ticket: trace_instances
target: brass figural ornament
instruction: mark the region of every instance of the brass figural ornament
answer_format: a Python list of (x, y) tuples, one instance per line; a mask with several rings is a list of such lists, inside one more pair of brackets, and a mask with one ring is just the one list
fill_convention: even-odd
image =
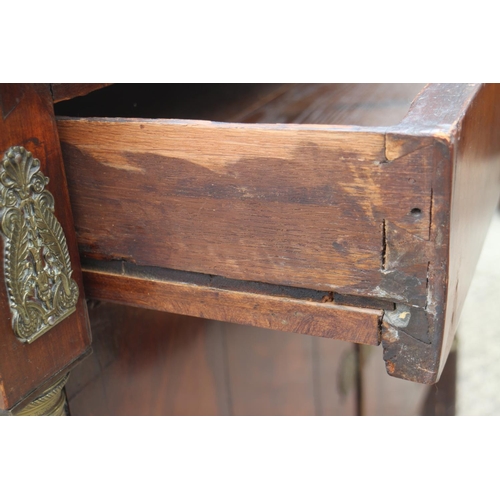
[(54, 197), (45, 187), (50, 180), (40, 171), (40, 161), (24, 148), (17, 145), (7, 151), (0, 165), (0, 229), (4, 236), (4, 272), (14, 332), (20, 341), (30, 343), (75, 311), (79, 293), (77, 284), (71, 277), (72, 271), (70, 259), (64, 232), (54, 213)]

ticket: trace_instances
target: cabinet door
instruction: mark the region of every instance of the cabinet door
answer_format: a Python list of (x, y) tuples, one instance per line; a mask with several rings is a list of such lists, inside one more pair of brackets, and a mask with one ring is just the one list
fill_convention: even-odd
[(66, 388), (72, 415), (355, 415), (357, 408), (355, 351), (352, 344), (338, 341), (282, 332), (100, 302), (89, 309), (94, 339), (92, 355), (74, 370)]

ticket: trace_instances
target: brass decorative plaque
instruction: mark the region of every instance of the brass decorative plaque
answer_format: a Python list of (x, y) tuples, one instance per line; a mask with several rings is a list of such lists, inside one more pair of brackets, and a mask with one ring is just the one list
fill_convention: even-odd
[(54, 214), (54, 197), (45, 188), (49, 180), (40, 170), (40, 161), (24, 148), (17, 145), (7, 151), (0, 165), (0, 229), (4, 236), (4, 270), (14, 333), (20, 341), (30, 343), (75, 311), (79, 292), (76, 282), (71, 278), (72, 270), (66, 240), (61, 226)]

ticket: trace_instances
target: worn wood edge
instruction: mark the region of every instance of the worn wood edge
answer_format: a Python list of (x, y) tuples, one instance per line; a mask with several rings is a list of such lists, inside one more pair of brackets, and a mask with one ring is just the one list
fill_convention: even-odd
[[(428, 84), (413, 102), (407, 115), (397, 126), (389, 128), (386, 134), (385, 154), (389, 162), (423, 148), (434, 150), (435, 169), (432, 186), (433, 193), (430, 235), (427, 301), (425, 307), (419, 311), (401, 304), (396, 305), (396, 312), (385, 311), (382, 324), (382, 342), (387, 372), (393, 376), (420, 383), (433, 384), (438, 381), (446, 362), (445, 343), (447, 332), (446, 320), (449, 295), (448, 285), (450, 264), (450, 248), (452, 196), (452, 186), (462, 123), (470, 107), (484, 86), (476, 84)], [(411, 334), (409, 326), (404, 317), (407, 312), (411, 314), (417, 313), (417, 323), (421, 329), (427, 323), (427, 338), (423, 340)]]
[(36, 389), (32, 391), (24, 397), (11, 408), (6, 410), (0, 408), (0, 416), (13, 416), (23, 409), (50, 387), (56, 380), (72, 370), (76, 366), (93, 353), (92, 349), (90, 346), (86, 351), (64, 367), (41, 383)]
[(204, 318), (330, 338), (377, 346), (380, 342), (380, 327), (382, 310), (355, 307), (340, 305), (329, 302), (322, 303), (290, 298), (220, 289), (197, 285), (121, 274), (92, 269), (84, 266), (83, 270), (85, 291), (88, 298), (119, 303), (127, 305)]
[[(475, 180), (481, 179), (481, 168), (490, 175), (495, 171), (496, 177), (489, 179), (488, 186), (499, 186), (500, 178), (499, 158), (500, 144), (500, 110), (497, 96), (496, 106), (486, 105), (488, 93), (494, 92), (500, 97), (500, 83), (482, 84), (469, 104), (469, 108), (463, 115), (458, 125), (458, 132), (454, 146), (453, 173), (450, 196), (450, 242), (449, 246), (450, 260), (446, 301), (454, 306), (446, 311), (444, 323), (444, 336), (441, 354), (439, 376), (441, 375), (454, 344), (461, 314), (474, 274), (495, 210), (499, 207), (500, 191), (496, 190), (494, 195), (484, 185), (481, 191), (481, 204), (468, 203), (467, 214), (475, 216), (483, 210), (482, 219), (476, 219), (474, 225), (468, 227), (467, 239), (479, 242), (476, 253), (471, 256), (460, 254), (458, 267), (456, 263), (457, 257), (454, 253), (460, 245), (456, 238), (459, 227), (464, 222), (460, 217), (461, 212), (465, 215), (464, 210), (460, 210), (460, 201), (473, 187), (468, 184), (464, 193), (465, 184), (459, 180), (460, 171), (463, 176), (467, 163), (471, 161), (467, 154), (473, 153), (473, 160), (468, 169), (473, 168)], [(495, 113), (493, 120), (496, 125), (480, 132), (476, 130), (475, 143), (481, 143), (475, 149), (468, 140), (474, 129), (473, 124), (490, 112)], [(495, 137), (485, 146), (480, 140), (490, 131), (495, 131)], [(465, 272), (456, 273), (465, 268)], [(461, 187), (463, 191), (455, 191)]]
[[(385, 135), (385, 156), (387, 160), (396, 159), (402, 156), (401, 151), (392, 158), (387, 148), (391, 145), (391, 139), (396, 138), (399, 140), (399, 144), (404, 146), (404, 155), (412, 152), (419, 148), (427, 147), (432, 148), (435, 144), (440, 143), (445, 149), (449, 149), (452, 144), (455, 124), (453, 127), (446, 127), (441, 130), (436, 126), (434, 129), (424, 128), (422, 127), (419, 132), (421, 135), (415, 138), (411, 138), (403, 133), (398, 135), (395, 127)], [(426, 361), (426, 367), (418, 362), (417, 370), (421, 374), (405, 375), (393, 369), (391, 374), (412, 380), (425, 383), (432, 383), (436, 373), (433, 367), (436, 361), (435, 351), (435, 347), (432, 355), (428, 354), (421, 358)], [(317, 128), (325, 129), (325, 127), (337, 131), (343, 129), (350, 132), (355, 130), (364, 132), (368, 129), (361, 127), (304, 126), (300, 125), (291, 126), (288, 125), (284, 126), (279, 126), (279, 130), (286, 129), (297, 129), (301, 130), (310, 129), (317, 130)], [(197, 122), (177, 120), (161, 120), (170, 124), (192, 126), (219, 126), (231, 128), (235, 128), (235, 124), (219, 124), (212, 122)], [(244, 128), (275, 129), (274, 126), (249, 125)], [(157, 124), (159, 120), (147, 120)], [(438, 328), (433, 326), (433, 329), (437, 332)], [(136, 118), (129, 121), (137, 122)], [(427, 363), (432, 365), (429, 370)], [(103, 121), (101, 118), (95, 121)], [(389, 358), (387, 362), (393, 362)], [(404, 338), (404, 331), (401, 337)], [(404, 343), (399, 346), (404, 347)]]
[(468, 83), (430, 83), (425, 86), (414, 99), (406, 115), (400, 123), (388, 128), (402, 131), (410, 129), (413, 134), (422, 135), (432, 133), (436, 130), (451, 130), (455, 128), (466, 112), (471, 102), (482, 88), (483, 84)]
[(356, 295), (346, 295), (330, 291), (253, 281), (227, 278), (217, 275), (178, 270), (154, 266), (144, 266), (121, 260), (97, 260), (89, 258), (82, 258), (82, 266), (93, 271), (129, 276), (147, 280), (171, 282), (201, 286), (211, 289), (240, 292), (268, 296), (296, 299), (308, 302), (327, 303), (364, 309), (381, 310), (394, 310), (396, 306), (392, 300)]
[(419, 148), (428, 146), (438, 139), (446, 144), (451, 144), (456, 142), (460, 133), (460, 124), (471, 103), (480, 91), (483, 84), (427, 84), (413, 101), (406, 116), (399, 124), (387, 128), (385, 151), (387, 161), (391, 161), (406, 155)]
[[(18, 145), (24, 147), (40, 160), (42, 172), (52, 179), (49, 190), (55, 199), (55, 213), (63, 229), (72, 265), (72, 276), (78, 284), (79, 294), (76, 309), (65, 320), (58, 323), (53, 328), (30, 345), (33, 358), (24, 365), (27, 371), (22, 370), (23, 376), (16, 376), (13, 383), (9, 376), (0, 373), (0, 414), (4, 414), (27, 398), (36, 397), (41, 382), (44, 386), (47, 379), (53, 381), (54, 369), (59, 374), (61, 370), (60, 365), (65, 364), (63, 370), (70, 369), (74, 362), (90, 350), (91, 335), (86, 303), (83, 294), (83, 285), (78, 252), (76, 241), (71, 242), (74, 225), (57, 127), (55, 120), (50, 84), (3, 84), (9, 87), (18, 87), (13, 93), (14, 97), (5, 110), (4, 95), (0, 96), (1, 120), (6, 128), (2, 134), (8, 142), (4, 146)], [(57, 340), (47, 340), (49, 336), (55, 335), (56, 331), (63, 332), (66, 341), (70, 340), (71, 348), (57, 349), (60, 345)], [(47, 356), (35, 363), (38, 348), (44, 345), (52, 351), (52, 369)], [(12, 358), (16, 361), (17, 352), (25, 347), (14, 338), (15, 346), (11, 349), (10, 342), (6, 341), (4, 345), (6, 352), (16, 353)], [(81, 325), (81, 343), (73, 335), (74, 331), (80, 332)], [(24, 384), (28, 386), (20, 390), (18, 384)], [(37, 369), (43, 370), (43, 375), (36, 374)], [(34, 366), (35, 374), (30, 370)], [(24, 113), (20, 118), (18, 113)], [(60, 217), (64, 211), (64, 218)]]
[(161, 118), (137, 118), (115, 117), (78, 117), (56, 116), (56, 121), (61, 129), (67, 126), (90, 123), (93, 124), (145, 124), (163, 126), (196, 127), (237, 130), (251, 130), (274, 131), (325, 131), (355, 133), (363, 133), (384, 134), (387, 130), (388, 126), (369, 126), (347, 125), (323, 124), (299, 124), (289, 123), (285, 124), (279, 123), (274, 124), (268, 123), (251, 123), (229, 122), (222, 122), (206, 120), (175, 119)]
[[(168, 172), (168, 164), (162, 169), (155, 170), (157, 165), (162, 166), (162, 158), (193, 162), (201, 164), (206, 160), (210, 170), (215, 166), (210, 175), (216, 176), (216, 170), (225, 162), (229, 165), (236, 161), (251, 160), (267, 153), (280, 162), (292, 158), (302, 142), (306, 143), (305, 149), (309, 147), (314, 148), (308, 142), (318, 140), (325, 149), (325, 155), (331, 152), (341, 159), (336, 160), (339, 164), (344, 160), (340, 155), (344, 154), (352, 158), (354, 163), (363, 162), (365, 172), (369, 173), (376, 168), (387, 176), (385, 166), (379, 165), (383, 158), (384, 136), (380, 133), (373, 133), (331, 130), (319, 132), (310, 130), (306, 127), (300, 127), (298, 132), (285, 129), (268, 130), (259, 126), (247, 137), (248, 127), (240, 128), (221, 124), (222, 129), (210, 122), (204, 122), (198, 128), (189, 121), (189, 127), (178, 126), (176, 121), (161, 121), (149, 120), (147, 126), (141, 121), (132, 120), (129, 124), (120, 122), (111, 124), (107, 121), (59, 121), (62, 141), (69, 151), (78, 151), (81, 155), (82, 160), (90, 163), (78, 165), (77, 161), (72, 161), (70, 153), (66, 158), (68, 173), (73, 173), (77, 177), (78, 173), (87, 172), (84, 176), (83, 183), (89, 182), (88, 197), (84, 191), (80, 192), (80, 183), (76, 180), (72, 180), (72, 193), (75, 201), (74, 208), (85, 222), (78, 221), (77, 232), (80, 238), (80, 251), (82, 256), (95, 259), (112, 259), (135, 263), (144, 266), (166, 267), (202, 273), (227, 276), (236, 279), (272, 282), (279, 285), (289, 277), (289, 281), (285, 283), (293, 286), (332, 290), (345, 294), (363, 295), (364, 290), (360, 292), (335, 288), (347, 283), (335, 283), (335, 279), (344, 278), (345, 274), (349, 275), (357, 273), (357, 263), (351, 266), (351, 261), (337, 272), (334, 258), (325, 264), (327, 253), (316, 252), (316, 257), (326, 272), (315, 274), (315, 267), (310, 262), (304, 266), (300, 264), (301, 251), (296, 252), (299, 257), (290, 258), (289, 268), (297, 266), (302, 274), (292, 270), (286, 277), (275, 261), (269, 258), (272, 277), (263, 273), (244, 273), (245, 265), (238, 270), (230, 264), (232, 258), (214, 259), (207, 263), (202, 254), (199, 261), (193, 257), (191, 252), (179, 252), (183, 257), (169, 261), (158, 256), (166, 255), (161, 245), (152, 253), (143, 245), (138, 249), (130, 247), (126, 252), (119, 242), (120, 224), (116, 225), (114, 232), (109, 232), (110, 220), (103, 222), (106, 215), (89, 218), (88, 214), (92, 212), (92, 208), (99, 205), (101, 199), (105, 204), (118, 193), (126, 193), (120, 189), (116, 190), (111, 186), (99, 194), (99, 183), (92, 182), (93, 176), (92, 172), (102, 172), (110, 166), (102, 157), (103, 168), (93, 164), (93, 154), (99, 160), (99, 150), (106, 151), (116, 150), (118, 155), (123, 155), (123, 164), (119, 158), (116, 163), (122, 169), (127, 169), (130, 161), (130, 175), (134, 175), (134, 167), (139, 153), (145, 152), (149, 154), (153, 152), (156, 156), (150, 171), (145, 164), (137, 164), (137, 168), (142, 169), (145, 175), (142, 179), (148, 179), (147, 184), (156, 184), (155, 175), (162, 177), (164, 172)], [(376, 274), (380, 260), (380, 242), (382, 227), (376, 220), (372, 225), (370, 218), (369, 223), (361, 222), (365, 226), (370, 224), (369, 230), (374, 236), (362, 250), (373, 265)], [(105, 243), (94, 245), (88, 239), (93, 240), (92, 233), (98, 239), (99, 235), (112, 234), (120, 248), (112, 248)], [(118, 200), (120, 210), (104, 210), (110, 217), (116, 214), (118, 222), (129, 219), (122, 209), (124, 205)], [(153, 190), (147, 200), (155, 200), (156, 206), (162, 206), (164, 191)], [(307, 218), (315, 221), (319, 219), (321, 210), (329, 210), (315, 207), (304, 211)], [(294, 220), (288, 215), (299, 209), (299, 203), (285, 207), (290, 224), (293, 228)], [(193, 202), (187, 197), (176, 199), (178, 195), (174, 192), (172, 202), (181, 205), (187, 201), (187, 208)], [(302, 169), (307, 170), (312, 162), (309, 157), (307, 163), (299, 156), (297, 170)], [(304, 187), (304, 183), (294, 181), (290, 191), (299, 193)], [(246, 194), (230, 194), (230, 199), (242, 198), (237, 200), (239, 208), (245, 200)], [(345, 217), (338, 217), (342, 224), (349, 225), (350, 212), (344, 207)], [(270, 222), (280, 218), (262, 217), (266, 226), (277, 228), (276, 223)], [(192, 234), (191, 225), (186, 229), (185, 219), (178, 218), (182, 222), (183, 236)], [(214, 230), (215, 237), (210, 241), (223, 242), (224, 235)], [(416, 224), (424, 235), (428, 233), (424, 220)], [(265, 208), (265, 215), (270, 214), (274, 203), (269, 203)], [(175, 179), (183, 179), (181, 171), (178, 176), (165, 176), (175, 181), (171, 184), (176, 185)], [(369, 195), (364, 195), (362, 202), (370, 208)], [(224, 269), (216, 269), (214, 263), (226, 262)], [(357, 275), (351, 278), (351, 283), (356, 283), (364, 278)], [(337, 252), (342, 260), (345, 253), (342, 247), (338, 247)], [(214, 140), (220, 140), (215, 151), (210, 153)], [(272, 233), (268, 232), (269, 238), (265, 236), (261, 240), (265, 242), (273, 238)], [(366, 288), (368, 295), (375, 284), (370, 283)], [(259, 190), (256, 191), (257, 204), (261, 203)], [(352, 165), (353, 179), (357, 178), (355, 166)], [(92, 199), (92, 205), (86, 205), (80, 202)], [(199, 198), (212, 196), (210, 188), (207, 195), (201, 194)], [(207, 131), (211, 132), (210, 141), (204, 137)], [(292, 245), (287, 242), (286, 251), (291, 252)], [(97, 221), (100, 230), (95, 232), (95, 226), (93, 221)], [(227, 142), (227, 156), (231, 161), (225, 158), (224, 151)], [(311, 240), (322, 242), (322, 234), (317, 234), (318, 240)], [(230, 245), (230, 251), (235, 254), (235, 245)], [(128, 172), (124, 172), (123, 179), (130, 178)], [(213, 196), (215, 203), (221, 204), (217, 196)], [(415, 220), (408, 220), (406, 225), (415, 224)], [(241, 220), (243, 211), (239, 210), (237, 215)], [(201, 252), (195, 244), (194, 253)], [(362, 259), (359, 267), (367, 266)], [(170, 208), (170, 213), (175, 215), (175, 209)], [(134, 196), (134, 201), (139, 200), (141, 196)], [(336, 223), (328, 220), (329, 227)], [(140, 146), (133, 141), (140, 139)], [(286, 146), (287, 142), (293, 142), (290, 147)], [(140, 213), (134, 209), (132, 215)], [(252, 171), (247, 167), (247, 175)], [(130, 233), (124, 232), (126, 239)], [(309, 227), (322, 227), (318, 224)], [(243, 228), (245, 224), (241, 224), (237, 227)], [(184, 146), (180, 139), (186, 141)], [(204, 204), (198, 214), (203, 211)], [(329, 273), (336, 274), (333, 278)], [(207, 200), (209, 204), (213, 201)]]
[(410, 304), (396, 303), (396, 311), (384, 311), (381, 340), (388, 374), (402, 379), (425, 384), (437, 383), (442, 370), (441, 355), (445, 333), (445, 319), (447, 306), (450, 236), (450, 216), (451, 190), (455, 157), (455, 141), (444, 141), (439, 137), (416, 137), (413, 146), (426, 147), (435, 167), (432, 183), (432, 202), (429, 240), (421, 247), (421, 251), (428, 261), (426, 294), (426, 302), (424, 306), (415, 307)]
[(442, 339), (436, 343), (432, 344), (427, 344), (416, 339), (412, 336), (407, 334), (401, 329), (390, 322), (385, 314), (382, 325), (382, 334), (383, 356), (386, 366), (386, 370), (389, 375), (406, 380), (418, 383), (430, 385), (438, 381), (439, 375), (439, 356), (441, 351)]
[[(213, 127), (229, 129), (308, 131), (306, 130), (323, 131), (374, 133), (386, 134), (386, 159), (390, 161), (402, 156), (400, 141), (408, 140), (413, 136), (430, 136), (434, 138), (439, 137), (448, 141), (470, 103), (481, 87), (481, 84), (427, 84), (414, 99), (404, 119), (396, 125), (390, 126), (367, 126), (324, 124), (281, 124), (222, 122), (201, 120), (150, 118), (74, 117), (56, 116), (57, 122), (88, 123), (131, 123), (164, 125), (173, 125), (191, 127)], [(426, 115), (425, 109), (429, 107), (429, 102), (443, 102), (443, 106), (438, 106), (437, 111)], [(454, 99), (444, 104), (454, 86), (457, 94)], [(95, 84), (105, 86), (112, 84)]]
[(55, 103), (72, 99), (76, 97), (84, 96), (96, 90), (112, 85), (111, 83), (93, 83), (79, 84), (57, 83), (52, 83), (50, 86), (54, 104)]
[[(461, 302), (456, 300), (455, 281), (456, 276), (452, 276), (452, 231), (457, 229), (451, 224), (455, 221), (453, 214), (457, 208), (455, 189), (457, 164), (460, 159), (461, 143), (466, 121), (471, 115), (478, 116), (478, 112), (474, 107), (486, 90), (486, 85), (475, 85), (468, 88), (462, 99), (458, 101), (449, 114), (452, 118), (442, 130), (420, 128), (414, 138), (403, 135), (393, 135), (396, 155), (404, 154), (416, 148), (434, 144), (436, 169), (433, 178), (434, 204), (431, 225), (431, 253), (428, 257), (431, 263), (428, 295), (430, 299), (425, 307), (430, 342), (426, 344), (407, 334), (400, 323), (392, 321), (390, 312), (384, 314), (382, 330), (382, 341), (387, 370), (389, 374), (405, 379), (428, 384), (436, 383), (443, 372), (455, 333), (461, 306)], [(490, 204), (493, 214), (495, 201)], [(444, 88), (433, 88), (433, 93)]]

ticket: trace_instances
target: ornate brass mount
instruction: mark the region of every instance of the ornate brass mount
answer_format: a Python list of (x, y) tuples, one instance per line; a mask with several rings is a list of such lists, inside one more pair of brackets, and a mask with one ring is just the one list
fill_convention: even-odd
[(4, 270), (14, 333), (20, 341), (30, 343), (75, 311), (79, 292), (76, 282), (71, 278), (72, 270), (67, 244), (62, 227), (54, 215), (54, 198), (45, 187), (50, 180), (40, 171), (40, 161), (24, 148), (17, 145), (7, 151), (0, 165), (0, 229), (4, 236), (5, 254)]

